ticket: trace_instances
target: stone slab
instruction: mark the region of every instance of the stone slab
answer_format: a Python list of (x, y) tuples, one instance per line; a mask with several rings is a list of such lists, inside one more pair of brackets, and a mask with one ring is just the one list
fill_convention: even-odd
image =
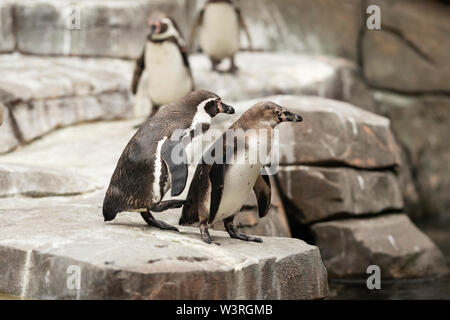
[(442, 1), (431, 1), (403, 0), (397, 1), (377, 0), (370, 3), (380, 6), (382, 14), (381, 24), (381, 30), (369, 30), (365, 32), (362, 48), (364, 74), (370, 84), (379, 88), (384, 88), (408, 93), (427, 92), (450, 92), (450, 25), (447, 20), (450, 15), (450, 6)]
[(417, 278), (429, 276), (438, 276), (446, 274), (448, 270), (444, 257), (434, 243), (413, 224), (405, 214), (398, 214), (394, 215), (387, 215), (365, 219), (351, 219), (318, 223), (312, 226), (312, 230), (315, 236), (329, 274), (330, 278), (362, 278), (367, 279), (367, 266), (376, 265), (380, 267), (382, 278)]
[[(44, 299), (317, 299), (324, 298), (327, 293), (327, 272), (321, 261), (319, 249), (300, 240), (287, 238), (264, 238), (264, 244), (244, 242), (231, 238), (224, 232), (212, 231), (213, 239), (221, 245), (208, 245), (202, 242), (197, 228), (180, 227), (181, 233), (167, 232), (147, 227), (138, 214), (122, 213), (111, 223), (104, 223), (101, 214), (101, 201), (103, 196), (102, 192), (93, 195), (70, 198), (45, 198), (31, 201), (27, 199), (0, 199), (0, 222), (3, 226), (0, 238), (0, 291), (13, 295)], [(73, 270), (80, 270), (80, 290), (74, 290), (67, 286), (68, 278)], [(166, 214), (157, 217), (164, 219)]]
[(345, 216), (353, 216), (373, 214), (389, 211), (403, 209), (403, 202), (402, 193), (398, 179), (394, 173), (389, 171), (375, 171), (357, 170), (349, 168), (329, 168), (306, 166), (288, 166), (281, 168), (277, 175), (284, 197), (288, 199), (295, 210), (295, 219), (302, 223), (309, 223)]

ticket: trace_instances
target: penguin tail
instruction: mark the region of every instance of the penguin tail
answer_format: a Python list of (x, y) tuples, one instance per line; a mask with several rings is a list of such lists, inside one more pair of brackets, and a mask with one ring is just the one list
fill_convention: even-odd
[(119, 211), (116, 206), (112, 205), (110, 201), (106, 200), (108, 199), (106, 197), (105, 200), (103, 204), (103, 213), (104, 221), (110, 221), (114, 219)]

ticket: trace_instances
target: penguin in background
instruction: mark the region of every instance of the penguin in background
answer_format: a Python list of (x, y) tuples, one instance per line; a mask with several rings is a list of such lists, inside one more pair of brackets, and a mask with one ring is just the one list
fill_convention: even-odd
[(203, 52), (208, 55), (211, 61), (213, 71), (219, 71), (218, 66), (224, 58), (230, 58), (230, 67), (228, 72), (233, 73), (239, 70), (235, 63), (235, 54), (239, 51), (240, 43), (240, 29), (244, 30), (248, 40), (250, 52), (252, 49), (252, 43), (249, 31), (239, 8), (230, 0), (208, 0), (198, 15), (191, 32), (190, 48), (193, 49), (197, 31), (199, 34), (199, 45)]
[[(164, 222), (155, 219), (150, 211), (159, 212), (172, 208), (179, 208), (184, 204), (184, 200), (175, 200), (161, 201), (169, 189), (171, 189), (171, 196), (179, 196), (185, 188), (188, 172), (188, 164), (186, 154), (183, 147), (183, 139), (188, 136), (192, 136), (199, 129), (203, 132), (208, 129), (212, 118), (219, 113), (234, 114), (234, 109), (221, 101), (220, 97), (208, 91), (194, 91), (181, 99), (168, 105), (144, 123), (131, 139), (125, 148), (118, 162), (109, 184), (103, 203), (103, 215), (105, 221), (113, 220), (120, 211), (139, 212), (148, 225), (157, 227), (162, 229), (178, 231), (178, 229)], [(182, 160), (173, 159), (172, 150), (181, 145), (175, 152)], [(183, 136), (178, 136), (179, 131), (183, 132)]]
[(152, 116), (158, 111), (161, 106), (171, 103), (183, 97), (195, 89), (184, 39), (177, 25), (174, 20), (166, 16), (162, 16), (151, 20), (148, 23), (150, 29), (144, 49), (139, 59), (137, 60), (132, 81), (132, 92), (136, 94), (141, 76), (144, 71), (147, 73), (147, 80), (145, 90), (146, 94), (152, 105), (152, 110), (150, 116)]
[[(235, 132), (240, 130), (245, 133), (245, 142), (239, 146), (235, 139), (226, 139), (226, 131), (221, 139), (217, 140), (207, 152), (214, 157), (217, 150), (223, 150), (219, 155), (220, 161), (209, 161), (210, 165), (204, 161), (198, 165), (182, 210), (182, 215), (179, 221), (179, 225), (190, 225), (200, 221), (200, 231), (202, 240), (208, 244), (212, 242), (207, 226), (222, 220), (230, 237), (246, 241), (262, 242), (262, 239), (240, 233), (233, 224), (234, 217), (239, 213), (249, 194), (253, 190), (256, 196), (260, 219), (267, 214), (271, 203), (271, 190), (270, 181), (264, 169), (265, 159), (259, 155), (255, 161), (250, 161), (250, 154), (263, 148), (270, 152), (272, 133), (273, 128), (283, 122), (299, 122), (303, 120), (301, 116), (290, 112), (275, 103), (266, 101), (258, 103), (248, 110), (229, 128)], [(231, 153), (234, 159), (245, 159), (245, 161), (228, 161)], [(264, 140), (256, 132), (261, 132), (268, 137)]]

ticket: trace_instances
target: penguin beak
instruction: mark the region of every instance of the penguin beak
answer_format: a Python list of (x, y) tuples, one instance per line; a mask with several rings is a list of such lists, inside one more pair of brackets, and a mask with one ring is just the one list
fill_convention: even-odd
[(219, 113), (232, 114), (236, 113), (233, 107), (222, 102), (223, 103), (218, 104), (218, 107)]
[(160, 32), (158, 31), (159, 27), (159, 23), (157, 22), (148, 22), (148, 24), (150, 28), (150, 34), (148, 36), (148, 40), (151, 40), (153, 35), (156, 33)]
[(287, 111), (283, 111), (281, 118), (281, 121), (284, 122), (299, 122), (303, 121), (303, 119), (300, 115), (292, 113), (292, 112)]

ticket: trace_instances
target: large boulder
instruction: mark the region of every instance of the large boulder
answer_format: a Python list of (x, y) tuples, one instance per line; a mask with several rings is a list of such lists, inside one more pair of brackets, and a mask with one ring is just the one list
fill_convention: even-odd
[(12, 164), (0, 164), (0, 197), (5, 197), (19, 195), (34, 197), (51, 196), (57, 196), (71, 195), (94, 191), (100, 187), (92, 180), (79, 174), (70, 170), (65, 171), (48, 168), (41, 168), (34, 166), (23, 166)]
[(406, 152), (407, 158), (413, 174), (413, 181), (419, 194), (419, 199), (414, 197), (414, 193), (406, 192), (405, 194), (411, 205), (410, 212), (414, 212), (417, 218), (436, 216), (444, 218), (449, 216), (450, 199), (448, 192), (450, 185), (450, 174), (448, 168), (450, 161), (450, 146), (444, 137), (447, 135), (450, 124), (450, 98), (445, 95), (424, 95), (417, 97), (410, 97), (402, 95), (377, 91), (374, 96), (378, 106), (378, 111), (391, 119), (393, 131)]
[[(316, 54), (326, 54), (344, 57), (353, 60), (357, 59), (357, 47), (359, 31), (362, 21), (362, 2), (357, 0), (350, 0), (342, 4), (332, 0), (305, 0), (301, 1), (291, 0), (276, 1), (266, 0), (246, 0), (237, 2), (247, 23), (253, 42), (254, 50), (304, 52)], [(242, 48), (249, 48), (245, 37), (242, 37)], [(197, 12), (205, 1), (196, 1)]]
[(235, 117), (226, 117), (227, 125), (232, 122), (255, 103), (262, 100), (269, 100), (279, 104), (294, 112), (299, 113), (305, 120), (301, 123), (285, 123), (278, 127), (280, 140), (279, 151), (280, 165), (287, 165), (311, 164), (318, 165), (335, 165), (348, 166), (363, 169), (383, 169), (396, 167), (401, 164), (400, 152), (394, 137), (390, 129), (390, 121), (386, 118), (371, 113), (346, 103), (318, 97), (304, 96), (280, 95), (282, 96), (271, 96), (243, 102), (235, 103), (236, 111)]
[[(15, 5), (15, 10), (17, 45), (18, 50), (23, 53), (49, 55), (91, 56), (125, 58), (136, 58), (141, 54), (147, 31), (147, 20), (152, 12), (159, 11), (164, 12), (174, 17), (184, 32), (190, 28), (189, 13), (190, 4), (186, 0), (131, 0), (127, 1), (111, 0), (83, 0), (74, 2), (69, 0), (40, 0), (34, 1), (20, 0)], [(77, 24), (78, 17), (80, 22)]]
[(450, 91), (450, 25), (447, 20), (450, 15), (450, 6), (442, 1), (416, 1), (402, 0), (398, 1), (382, 0), (378, 0), (369, 2), (380, 6), (382, 14), (382, 23), (381, 30), (370, 30), (365, 32), (362, 48), (364, 73), (370, 84), (377, 87), (412, 93), (421, 92), (435, 92)]
[(12, 54), (0, 56), (0, 67), (2, 71), (2, 77), (0, 81), (0, 96), (7, 108), (5, 112), (5, 125), (0, 128), (0, 138), (7, 143), (0, 145), (0, 152), (9, 151), (21, 144), (27, 143), (59, 127), (71, 125), (85, 121), (100, 120), (108, 120), (133, 116), (131, 96), (128, 87), (132, 70), (132, 64), (125, 61), (109, 59), (59, 58), (53, 57), (49, 58), (26, 56)]
[(12, 1), (2, 1), (0, 4), (0, 53), (9, 52), (13, 51), (15, 47), (15, 40), (13, 30), (13, 5)]
[[(320, 299), (327, 295), (327, 272), (321, 260), (319, 249), (300, 240), (288, 238), (264, 238), (264, 243), (252, 243), (231, 239), (225, 232), (211, 231), (214, 241), (220, 245), (203, 243), (197, 228), (180, 227), (181, 233), (170, 232), (148, 227), (137, 213), (122, 213), (111, 223), (104, 224), (100, 209), (103, 192), (89, 197), (71, 197), (58, 200), (58, 207), (53, 198), (9, 200), (0, 198), (2, 232), (0, 236), (0, 292), (19, 296), (46, 299)], [(79, 291), (76, 286), (77, 274), (80, 280)], [(157, 216), (163, 220), (168, 213)], [(179, 217), (179, 210), (173, 214)]]
[(277, 177), (285, 196), (299, 213), (294, 217), (302, 223), (308, 223), (345, 216), (355, 216), (394, 210), (401, 210), (403, 206), (403, 199), (398, 179), (394, 173), (387, 171), (376, 171), (356, 170), (349, 168), (329, 168), (309, 166), (289, 166), (280, 168)]
[(445, 259), (439, 250), (431, 240), (412, 224), (408, 217), (403, 214), (398, 214), (362, 219), (352, 219), (326, 222), (314, 224), (312, 228), (329, 274), (330, 278), (367, 278), (367, 267), (371, 265), (379, 265), (382, 278), (417, 278), (427, 276), (440, 276), (448, 272)]

